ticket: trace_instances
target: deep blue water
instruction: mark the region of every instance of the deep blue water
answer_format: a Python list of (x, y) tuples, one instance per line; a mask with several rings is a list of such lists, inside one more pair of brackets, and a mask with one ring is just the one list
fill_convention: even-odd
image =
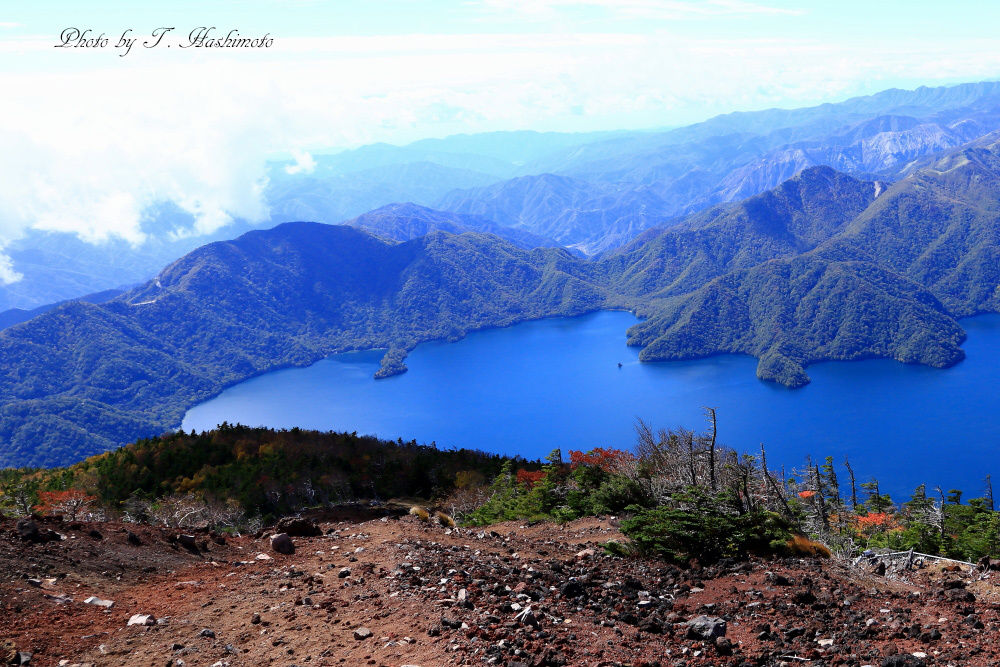
[(831, 454), (839, 464), (848, 455), (860, 482), (875, 476), (898, 501), (920, 483), (964, 490), (967, 498), (979, 495), (985, 475), (1000, 473), (997, 457), (1000, 447), (1000, 316), (982, 316), (961, 321), (970, 336), (964, 346), (968, 359), (944, 371), (883, 360), (824, 363), (807, 368), (813, 383), (795, 391), (755, 379), (756, 359), (730, 354), (687, 362), (639, 363), (638, 349), (625, 346), (625, 330), (638, 320), (626, 312), (602, 312), (576, 318), (542, 320), (470, 335), (459, 342), (422, 344), (407, 357), (408, 373), (383, 380), (372, 379), (382, 352), (340, 354), (305, 368), (280, 370), (242, 383), (187, 412), (182, 428), (210, 429), (220, 422), (349, 431), (437, 444), (442, 447), (470, 447), (537, 458), (556, 448), (585, 450), (598, 446), (628, 448), (634, 444), (633, 422), (640, 416), (655, 427), (705, 428), (702, 406), (718, 407), (720, 442), (755, 453), (764, 442), (770, 465), (800, 465), (807, 454), (820, 459)]

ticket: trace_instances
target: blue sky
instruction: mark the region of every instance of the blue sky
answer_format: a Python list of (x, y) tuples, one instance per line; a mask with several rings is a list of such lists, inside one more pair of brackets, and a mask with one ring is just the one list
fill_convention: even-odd
[[(734, 110), (804, 106), (883, 90), (1000, 78), (1000, 3), (741, 0), (229, 0), (164, 2), (7, 0), (0, 4), (0, 218), (0, 281), (14, 277), (2, 262), (2, 248), (30, 228), (70, 231), (95, 242), (116, 235), (140, 244), (139, 219), (151, 202), (171, 200), (194, 215), (202, 232), (222, 226), (234, 216), (259, 220), (267, 215), (260, 196), (267, 158), (382, 141), (397, 143), (463, 132), (525, 129), (571, 131), (673, 127)], [(216, 37), (234, 28), (247, 38), (271, 34), (273, 47), (252, 52), (179, 48), (191, 29), (214, 25)], [(142, 37), (163, 26), (173, 27), (172, 48), (134, 49), (124, 58), (113, 45), (127, 28)], [(107, 48), (54, 48), (63, 29), (73, 27), (110, 37)]]

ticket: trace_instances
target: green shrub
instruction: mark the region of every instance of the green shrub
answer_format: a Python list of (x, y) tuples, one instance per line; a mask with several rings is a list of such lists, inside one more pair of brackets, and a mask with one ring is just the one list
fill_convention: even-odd
[(732, 510), (731, 500), (725, 493), (712, 497), (699, 488), (693, 487), (682, 493), (674, 494), (672, 505), (646, 509), (635, 507), (636, 515), (621, 522), (621, 529), (640, 553), (661, 557), (674, 562), (684, 562), (695, 557), (700, 563), (711, 563), (725, 557), (744, 558), (752, 554), (763, 555), (781, 552), (793, 535), (787, 522), (775, 513), (762, 511), (739, 514)]

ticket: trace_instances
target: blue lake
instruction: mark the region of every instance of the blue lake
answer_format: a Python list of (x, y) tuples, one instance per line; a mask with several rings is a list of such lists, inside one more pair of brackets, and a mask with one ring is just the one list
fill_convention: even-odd
[(701, 406), (718, 407), (720, 442), (754, 454), (764, 442), (771, 465), (798, 466), (808, 454), (815, 459), (832, 455), (839, 464), (847, 454), (860, 482), (875, 477), (900, 501), (918, 484), (964, 489), (966, 499), (979, 495), (985, 475), (998, 473), (1000, 445), (1000, 314), (962, 320), (969, 336), (964, 346), (968, 359), (950, 369), (942, 370), (881, 360), (824, 363), (807, 368), (813, 383), (801, 389), (791, 390), (755, 379), (756, 359), (730, 354), (687, 362), (639, 363), (639, 349), (625, 346), (625, 330), (638, 320), (626, 312), (601, 312), (581, 317), (543, 320), (472, 334), (459, 342), (422, 344), (407, 357), (408, 373), (383, 380), (373, 380), (381, 352), (339, 354), (306, 368), (280, 370), (247, 381), (188, 411), (182, 428), (207, 430), (222, 422), (348, 431), (455, 447), (469, 447), (538, 459), (556, 448), (586, 450), (597, 446), (627, 448), (635, 444), (633, 425), (639, 416), (656, 428), (682, 426), (701, 430), (706, 426)]

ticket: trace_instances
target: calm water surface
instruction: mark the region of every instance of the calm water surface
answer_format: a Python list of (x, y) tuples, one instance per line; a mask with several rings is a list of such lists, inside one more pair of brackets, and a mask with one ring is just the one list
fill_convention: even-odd
[(808, 368), (813, 383), (796, 391), (756, 380), (754, 358), (730, 354), (688, 362), (639, 363), (638, 349), (625, 346), (625, 330), (638, 320), (627, 312), (602, 312), (576, 318), (542, 320), (470, 335), (457, 343), (430, 343), (419, 346), (407, 359), (408, 373), (375, 382), (381, 352), (340, 354), (305, 368), (280, 370), (242, 383), (187, 412), (182, 428), (211, 429), (220, 422), (349, 431), (437, 444), (442, 447), (471, 447), (538, 458), (556, 448), (585, 450), (598, 446), (628, 448), (634, 444), (633, 422), (640, 416), (655, 427), (704, 428), (703, 405), (718, 407), (720, 441), (756, 453), (764, 442), (771, 464), (800, 465), (808, 453), (818, 459), (832, 454), (839, 464), (848, 455), (861, 483), (875, 475), (898, 500), (920, 483), (964, 490), (969, 498), (979, 494), (985, 474), (992, 473), (998, 484), (1000, 441), (1000, 316), (982, 316), (961, 321), (968, 332), (965, 362), (943, 371), (882, 360), (824, 363)]

